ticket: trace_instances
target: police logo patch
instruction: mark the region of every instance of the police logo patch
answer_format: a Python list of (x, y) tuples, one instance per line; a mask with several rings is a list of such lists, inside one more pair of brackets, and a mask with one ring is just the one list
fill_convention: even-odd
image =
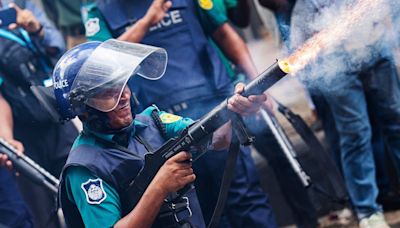
[(198, 0), (198, 2), (201, 8), (207, 10), (209, 10), (213, 8), (213, 4), (212, 0)]
[(89, 179), (87, 182), (83, 183), (82, 183), (81, 187), (83, 190), (86, 196), (87, 202), (90, 204), (99, 204), (105, 200), (107, 196), (105, 191), (104, 190), (102, 182), (102, 180), (98, 178), (99, 179)]
[(182, 119), (182, 117), (168, 113), (164, 113), (160, 115), (160, 120), (161, 118), (162, 123), (169, 124), (169, 123), (173, 123), (181, 119)]
[(90, 18), (89, 20), (85, 22), (85, 24), (86, 36), (91, 37), (89, 36), (93, 36), (100, 31), (100, 27), (99, 18)]

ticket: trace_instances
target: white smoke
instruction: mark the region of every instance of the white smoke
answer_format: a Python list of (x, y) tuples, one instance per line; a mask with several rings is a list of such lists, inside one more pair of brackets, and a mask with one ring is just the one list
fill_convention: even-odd
[(371, 66), (374, 62), (383, 57), (391, 57), (394, 51), (399, 48), (400, 14), (400, 3), (395, 3), (399, 0), (337, 0), (331, 5), (332, 0), (298, 0), (293, 12), (291, 34), (291, 47), (293, 52), (309, 39), (318, 40), (322, 45), (321, 49), (316, 58), (311, 60), (299, 74), (304, 80), (308, 87), (319, 86), (327, 88), (350, 72), (358, 72)]

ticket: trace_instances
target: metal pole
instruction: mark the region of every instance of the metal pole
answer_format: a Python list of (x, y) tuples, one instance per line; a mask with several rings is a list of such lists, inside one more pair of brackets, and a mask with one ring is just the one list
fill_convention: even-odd
[(278, 122), (275, 117), (269, 114), (264, 110), (262, 108), (261, 113), (262, 117), (270, 128), (274, 136), (278, 142), (282, 149), (288, 161), (295, 172), (301, 181), (304, 187), (308, 187), (312, 184), (311, 183), (310, 177), (306, 174), (297, 160), (295, 151), (292, 145), (287, 136)]

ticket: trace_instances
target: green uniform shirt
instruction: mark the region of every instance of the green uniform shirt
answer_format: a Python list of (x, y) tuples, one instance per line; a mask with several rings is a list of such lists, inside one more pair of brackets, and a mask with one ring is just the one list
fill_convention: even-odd
[[(228, 9), (237, 6), (237, 0), (197, 0), (198, 10), (201, 24), (205, 32), (210, 36), (215, 32), (217, 28), (228, 21), (228, 17), (227, 12)], [(236, 79), (236, 74), (231, 63), (227, 58), (222, 52), (212, 39), (213, 38), (209, 37), (209, 41), (210, 41), (212, 45), (216, 50), (226, 68), (228, 74), (231, 79), (234, 80)]]
[(82, 167), (72, 167), (67, 170), (67, 173), (65, 178), (65, 182), (67, 193), (68, 199), (75, 203), (80, 213), (86, 227), (90, 228), (91, 227), (113, 227), (116, 222), (121, 219), (121, 206), (118, 194), (116, 190), (104, 181), (101, 182), (103, 190), (105, 193), (105, 197), (103, 201), (99, 204), (88, 204), (85, 191), (82, 187), (83, 184), (89, 180), (94, 180), (99, 178), (94, 175), (87, 169)]
[(95, 2), (82, 6), (82, 11), (81, 9), (83, 24), (84, 22), (86, 36), (89, 41), (104, 41), (113, 38), (111, 33), (102, 15)]
[(228, 21), (227, 12), (227, 7), (225, 4), (225, 0), (196, 0), (197, 6), (198, 6), (198, 10), (197, 10), (199, 15), (200, 21), (205, 32), (209, 35), (213, 34), (217, 28)]
[[(115, 189), (104, 181), (103, 181), (93, 174), (87, 169), (83, 167), (69, 167), (65, 175), (65, 183), (68, 199), (76, 205), (80, 213), (86, 227), (93, 227), (97, 228), (104, 227), (112, 227), (117, 221), (121, 219), (121, 207), (119, 195)], [(184, 118), (161, 111), (158, 112), (158, 113), (162, 122), (165, 126), (167, 138), (178, 136), (186, 127), (194, 122), (188, 118)], [(89, 180), (96, 180), (97, 178), (100, 182), (101, 189), (104, 193), (104, 198), (97, 204), (89, 204), (87, 197), (87, 192), (84, 188), (84, 184), (89, 182)], [(75, 141), (74, 146), (81, 144), (90, 144), (95, 145), (95, 140), (91, 141), (87, 141), (84, 137), (79, 136), (77, 140)], [(150, 116), (152, 112), (157, 107), (149, 107), (140, 114)], [(113, 136), (112, 134), (95, 134), (107, 140), (111, 140)], [(134, 121), (135, 126), (144, 124), (136, 120)]]

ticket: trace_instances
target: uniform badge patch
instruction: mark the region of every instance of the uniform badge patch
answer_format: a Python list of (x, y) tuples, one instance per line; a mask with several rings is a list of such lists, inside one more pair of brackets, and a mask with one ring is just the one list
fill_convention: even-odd
[(97, 18), (91, 18), (85, 22), (85, 24), (86, 36), (91, 37), (89, 36), (94, 36), (96, 33), (100, 31), (100, 27), (99, 18), (95, 17)]
[(198, 0), (199, 4), (202, 9), (209, 10), (213, 8), (213, 4), (212, 0)]
[(162, 123), (169, 124), (169, 123), (173, 123), (181, 119), (182, 119), (182, 117), (168, 113), (164, 113), (160, 115), (160, 120), (161, 118)]
[(102, 182), (102, 180), (98, 178), (99, 179), (90, 179), (87, 181), (81, 184), (81, 188), (82, 188), (86, 196), (87, 202), (90, 204), (99, 204), (105, 200), (107, 196), (105, 191), (104, 190)]

